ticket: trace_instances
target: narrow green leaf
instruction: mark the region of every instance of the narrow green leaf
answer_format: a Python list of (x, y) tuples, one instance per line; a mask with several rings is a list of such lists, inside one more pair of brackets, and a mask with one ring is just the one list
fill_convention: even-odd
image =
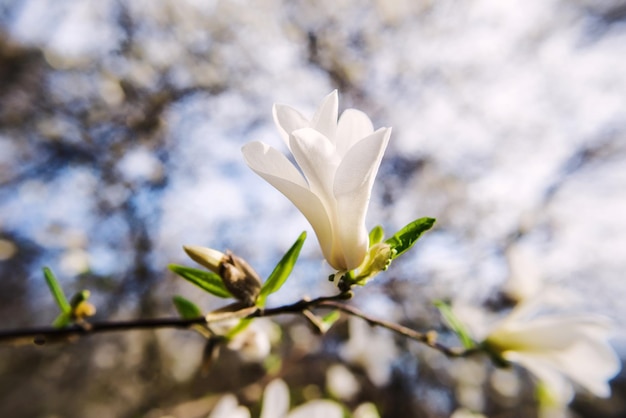
[(48, 267), (44, 267), (43, 272), (48, 286), (54, 298), (62, 313), (67, 314), (71, 313), (71, 307), (64, 293), (52, 271)]
[(170, 264), (168, 267), (169, 269), (183, 278), (204, 290), (216, 296), (223, 298), (231, 298), (233, 297), (224, 285), (220, 276), (212, 272), (207, 271), (174, 264)]
[(370, 231), (369, 236), (369, 245), (370, 247), (382, 241), (382, 240), (384, 236), (384, 231), (382, 227), (383, 226), (377, 225)]
[(446, 322), (450, 327), (458, 336), (461, 342), (466, 349), (470, 349), (475, 347), (475, 343), (470, 336), (470, 335), (464, 324), (459, 320), (450, 307), (445, 301), (438, 300), (433, 303), (439, 310)]
[(390, 245), (395, 252), (394, 258), (396, 258), (411, 248), (424, 232), (430, 229), (435, 224), (435, 219), (433, 218), (424, 217), (416, 220), (408, 224), (387, 240), (385, 242)]
[(71, 322), (71, 315), (68, 313), (60, 313), (52, 323), (52, 327), (57, 328), (63, 328), (70, 324)]
[(321, 318), (321, 321), (324, 327), (323, 331), (326, 332), (336, 323), (336, 321), (340, 319), (340, 313), (338, 310), (334, 310), (332, 311)]
[(301, 249), (306, 238), (306, 231), (301, 233), (297, 240), (282, 258), (263, 285), (256, 303), (257, 307), (263, 307), (265, 304), (267, 296), (279, 290), (282, 286), (290, 274), (298, 258)]
[(172, 300), (180, 316), (184, 319), (191, 319), (198, 318), (203, 316), (202, 312), (199, 307), (192, 302), (185, 298), (179, 295), (175, 295)]
[(229, 340), (231, 339), (238, 334), (243, 331), (249, 326), (253, 319), (251, 318), (245, 318), (240, 320), (238, 324), (232, 328), (226, 333), (225, 338)]

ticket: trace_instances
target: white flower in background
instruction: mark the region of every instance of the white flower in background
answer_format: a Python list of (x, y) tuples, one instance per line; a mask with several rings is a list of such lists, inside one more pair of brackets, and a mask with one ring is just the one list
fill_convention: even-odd
[(531, 372), (548, 392), (553, 403), (558, 404), (566, 404), (570, 402), (574, 393), (573, 383), (600, 397), (610, 397), (610, 388), (608, 381), (617, 374), (621, 367), (619, 359), (608, 342), (610, 327), (609, 321), (604, 318), (594, 316), (550, 315), (528, 317), (537, 311), (537, 304), (526, 303), (519, 306), (508, 316), (491, 328), (485, 340), (485, 344), (505, 360), (518, 364)]
[(210, 414), (207, 418), (250, 418), (250, 413), (248, 409), (244, 406), (240, 406), (236, 397), (232, 394), (226, 394), (221, 398), (215, 406)]
[(335, 402), (327, 400), (313, 400), (297, 407), (289, 412), (289, 390), (287, 385), (283, 380), (275, 379), (268, 384), (264, 392), (262, 410), (259, 418), (343, 418), (343, 408)]
[(506, 249), (506, 258), (509, 269), (509, 274), (507, 279), (503, 285), (502, 292), (505, 296), (515, 302), (521, 302), (531, 298), (542, 290), (543, 286), (543, 282), (541, 272), (538, 266), (538, 259), (535, 253), (527, 246), (517, 244), (513, 244)]
[(354, 109), (346, 109), (338, 120), (338, 91), (333, 91), (324, 100), (310, 121), (296, 110), (288, 106), (275, 104), (273, 110), (274, 120), (283, 139), (293, 155), (298, 167), (294, 166), (285, 155), (266, 144), (258, 141), (246, 144), (242, 150), (245, 159), (250, 168), (290, 199), (309, 221), (316, 234), (325, 258), (331, 266), (340, 271), (347, 271), (357, 268), (365, 258), (368, 248), (368, 232), (364, 224), (374, 180), (391, 133), (391, 128), (381, 128), (375, 131), (369, 117), (362, 112)]
[[(280, 379), (275, 379), (267, 385), (263, 394), (262, 407), (260, 418), (344, 418), (344, 410), (341, 405), (333, 401), (320, 399), (307, 402), (289, 411), (290, 402), (289, 389), (286, 383)], [(250, 411), (245, 407), (239, 405), (235, 396), (231, 394), (226, 394), (218, 402), (208, 418), (250, 418)]]
[[(227, 347), (238, 354), (241, 359), (247, 362), (261, 362), (270, 354), (272, 345), (279, 338), (277, 326), (271, 321), (261, 318), (253, 321), (242, 331), (238, 333), (228, 342)], [(231, 329), (239, 324), (239, 320), (234, 319), (211, 324), (212, 331), (220, 335), (226, 335)]]
[(336, 398), (345, 401), (350, 401), (357, 395), (360, 390), (360, 385), (357, 379), (347, 367), (341, 364), (334, 364), (327, 369), (326, 374), (326, 385), (328, 392)]
[(349, 322), (349, 331), (350, 337), (347, 343), (340, 348), (340, 356), (347, 361), (360, 366), (364, 368), (370, 380), (377, 386), (383, 386), (388, 382), (391, 376), (391, 364), (395, 359), (398, 352), (393, 339), (389, 334), (382, 330), (372, 328), (364, 321), (358, 318), (350, 317)]

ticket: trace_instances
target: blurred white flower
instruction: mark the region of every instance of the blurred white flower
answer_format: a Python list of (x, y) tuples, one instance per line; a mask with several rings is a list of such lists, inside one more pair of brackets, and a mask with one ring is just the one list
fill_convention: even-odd
[(282, 379), (275, 379), (267, 385), (263, 397), (263, 403), (260, 418), (343, 418), (343, 408), (335, 402), (327, 400), (313, 400), (297, 407), (288, 413), (289, 405), (289, 390), (287, 385)]
[(340, 353), (341, 357), (350, 362), (358, 365), (364, 368), (370, 380), (377, 386), (383, 386), (388, 382), (391, 374), (391, 364), (396, 357), (397, 351), (393, 338), (377, 329), (372, 329), (365, 321), (352, 317), (349, 320), (349, 327), (350, 337), (347, 343), (341, 348)]
[(610, 397), (610, 387), (608, 382), (621, 368), (619, 359), (608, 342), (610, 327), (609, 321), (604, 318), (593, 316), (554, 315), (530, 316), (538, 311), (538, 304), (527, 302), (514, 309), (511, 314), (491, 328), (485, 340), (487, 347), (508, 361), (518, 364), (531, 372), (547, 390), (554, 403), (566, 404), (572, 399), (574, 391), (573, 384), (577, 384), (598, 397)]
[(334, 91), (325, 98), (310, 121), (296, 110), (288, 106), (275, 104), (273, 110), (274, 120), (283, 139), (292, 153), (299, 167), (294, 166), (285, 155), (264, 143), (256, 141), (245, 145), (242, 150), (245, 159), (250, 168), (286, 196), (305, 216), (315, 231), (325, 258), (331, 266), (340, 271), (347, 271), (358, 267), (365, 258), (368, 248), (368, 232), (364, 224), (374, 180), (391, 133), (391, 128), (381, 128), (375, 131), (369, 117), (362, 112), (354, 109), (346, 109), (338, 120), (338, 91)]
[[(276, 340), (277, 328), (276, 324), (268, 320), (261, 318), (253, 321), (242, 331), (238, 333), (228, 342), (227, 347), (237, 353), (242, 360), (249, 362), (261, 362), (270, 354), (272, 342)], [(223, 321), (220, 323), (212, 324), (213, 331), (219, 334), (227, 334), (231, 329), (239, 324), (239, 320), (233, 320), (229, 321)]]
[(543, 288), (542, 277), (538, 264), (538, 259), (530, 247), (515, 244), (508, 247), (506, 253), (506, 258), (509, 269), (509, 274), (507, 279), (503, 285), (502, 292), (504, 295), (515, 302), (521, 302), (534, 296)]
[(353, 418), (380, 418), (380, 414), (379, 414), (378, 410), (374, 404), (369, 402), (361, 404), (357, 407), (353, 413)]
[(250, 418), (250, 414), (249, 410), (245, 407), (239, 405), (236, 397), (232, 394), (226, 394), (220, 399), (210, 414), (207, 418)]
[(345, 366), (340, 364), (331, 365), (326, 372), (326, 385), (330, 394), (339, 399), (346, 401), (352, 400), (356, 396), (360, 389), (359, 382), (349, 369)]
[(471, 410), (464, 408), (460, 408), (456, 410), (455, 410), (450, 417), (451, 418), (486, 418), (486, 416), (480, 413), (471, 411)]

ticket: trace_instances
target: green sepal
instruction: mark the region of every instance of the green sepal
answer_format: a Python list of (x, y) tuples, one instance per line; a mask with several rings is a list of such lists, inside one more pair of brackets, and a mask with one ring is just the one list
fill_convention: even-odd
[(450, 306), (446, 302), (439, 300), (435, 300), (434, 304), (438, 309), (448, 325), (458, 336), (464, 348), (469, 349), (476, 347), (476, 343), (474, 342), (465, 326), (457, 317), (454, 313)]
[(48, 286), (54, 298), (62, 313), (69, 315), (72, 309), (61, 287), (53, 273), (48, 267), (44, 267), (43, 270), (44, 276)]
[(406, 225), (391, 237), (384, 242), (389, 244), (394, 252), (393, 258), (396, 258), (411, 248), (424, 232), (432, 228), (436, 220), (433, 218), (425, 217), (416, 220)]
[(306, 231), (301, 233), (298, 238), (292, 246), (285, 254), (276, 266), (261, 288), (259, 295), (256, 301), (256, 306), (264, 308), (267, 296), (277, 291), (281, 288), (292, 271), (295, 264), (299, 256), (302, 247), (307, 235)]
[(226, 289), (220, 276), (212, 272), (174, 264), (171, 264), (167, 267), (172, 271), (186, 280), (206, 291), (216, 296), (223, 298), (233, 298), (232, 294)]
[(172, 299), (176, 309), (180, 316), (184, 319), (193, 319), (198, 318), (203, 316), (203, 314), (199, 307), (189, 300), (179, 295), (175, 295)]
[(81, 303), (88, 300), (90, 296), (90, 291), (88, 290), (82, 290), (73, 295), (71, 299), (70, 300), (70, 306), (72, 311), (74, 311), (80, 304)]
[(382, 227), (383, 226), (377, 225), (370, 231), (369, 236), (369, 247), (370, 247), (382, 241), (384, 237), (384, 231)]

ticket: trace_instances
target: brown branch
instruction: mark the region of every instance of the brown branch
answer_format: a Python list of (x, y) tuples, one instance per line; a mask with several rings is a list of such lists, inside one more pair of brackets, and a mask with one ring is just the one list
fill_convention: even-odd
[(178, 318), (159, 318), (104, 322), (85, 322), (62, 328), (45, 327), (11, 330), (0, 330), (0, 342), (45, 344), (50, 342), (65, 341), (82, 336), (105, 332), (157, 329), (164, 328), (179, 328), (184, 329), (196, 326), (205, 326), (211, 323), (218, 322), (234, 318), (248, 318), (267, 317), (287, 314), (312, 315), (311, 310), (316, 309), (336, 309), (346, 314), (361, 318), (373, 326), (380, 326), (405, 337), (425, 344), (451, 357), (462, 357), (475, 353), (476, 349), (451, 348), (437, 342), (437, 333), (433, 331), (421, 333), (405, 326), (369, 316), (358, 309), (343, 302), (353, 296), (350, 291), (333, 296), (321, 297), (314, 299), (303, 299), (292, 304), (274, 308), (265, 309), (250, 307), (230, 312), (218, 309), (219, 314), (211, 313), (204, 317), (188, 319)]

